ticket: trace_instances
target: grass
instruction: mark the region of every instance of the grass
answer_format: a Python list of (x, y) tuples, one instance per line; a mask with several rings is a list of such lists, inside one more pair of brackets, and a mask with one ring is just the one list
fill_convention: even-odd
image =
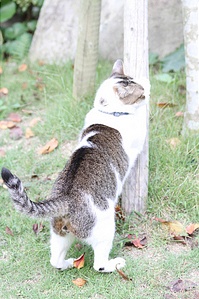
[[(104, 274), (97, 273), (92, 269), (93, 253), (88, 246), (82, 245), (81, 249), (74, 245), (70, 251), (71, 256), (78, 257), (85, 251), (85, 267), (80, 270), (74, 269), (67, 271), (59, 272), (51, 267), (49, 261), (49, 226), (47, 221), (42, 222), (46, 227), (36, 236), (32, 228), (33, 224), (41, 222), (16, 213), (9, 200), (7, 191), (1, 185), (0, 212), (0, 272), (1, 298), (39, 298), (43, 299), (74, 298), (109, 299), (113, 298), (122, 299), (156, 299), (165, 298), (196, 299), (199, 292), (198, 287), (180, 295), (173, 293), (167, 288), (171, 282), (179, 278), (189, 280), (199, 284), (199, 251), (197, 245), (192, 249), (190, 245), (184, 245), (173, 241), (157, 222), (153, 221), (153, 217), (160, 217), (169, 220), (179, 220), (185, 225), (199, 221), (199, 206), (198, 202), (199, 186), (199, 174), (198, 170), (199, 156), (199, 136), (182, 137), (181, 133), (183, 117), (175, 117), (176, 111), (185, 111), (185, 77), (183, 72), (173, 74), (174, 82), (168, 84), (156, 80), (155, 75), (159, 70), (152, 68), (150, 74), (151, 85), (150, 126), (149, 194), (146, 214), (142, 216), (132, 215), (123, 223), (118, 221), (112, 256), (124, 256), (127, 264), (123, 271), (133, 281), (125, 281), (118, 273)], [(3, 64), (3, 71), (1, 85), (9, 89), (9, 94), (1, 98), (0, 113), (0, 119), (6, 119), (10, 112), (15, 112), (21, 115), (22, 121), (19, 125), (24, 132), (34, 118), (40, 118), (39, 122), (31, 128), (35, 136), (27, 140), (24, 136), (18, 140), (11, 139), (9, 130), (0, 130), (0, 148), (6, 155), (0, 154), (0, 166), (6, 166), (19, 175), (27, 189), (31, 199), (38, 200), (45, 198), (49, 193), (56, 175), (63, 167), (78, 137), (78, 133), (83, 124), (85, 114), (92, 105), (92, 96), (77, 103), (72, 100), (72, 78), (73, 70), (71, 62), (62, 67), (56, 66), (32, 65), (24, 72), (18, 72), (18, 64), (11, 62)], [(133, 247), (124, 247), (125, 237), (130, 233), (138, 235), (146, 234), (149, 246), (141, 250)], [(53, 137), (57, 138), (60, 146), (53, 152), (45, 156), (38, 155), (38, 149)], [(108, 76), (111, 68), (110, 63), (102, 62), (98, 65), (97, 78), (97, 85)], [(78, 277), (83, 277), (88, 283), (80, 289), (71, 282)], [(156, 102), (168, 102), (177, 105), (163, 109), (157, 106)], [(171, 138), (177, 138), (179, 144), (170, 145)], [(13, 236), (5, 232), (7, 226), (12, 230)], [(196, 234), (195, 241), (199, 240)]]

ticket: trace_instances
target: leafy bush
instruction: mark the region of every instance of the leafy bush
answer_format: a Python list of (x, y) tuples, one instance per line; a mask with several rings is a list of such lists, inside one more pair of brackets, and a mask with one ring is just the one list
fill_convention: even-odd
[(2, 24), (0, 28), (0, 43), (1, 47), (0, 51), (2, 57), (13, 56), (14, 58), (21, 59), (28, 54), (33, 34), (36, 28), (37, 21), (41, 7), (43, 3), (43, 0), (2, 0), (0, 11), (1, 19)]

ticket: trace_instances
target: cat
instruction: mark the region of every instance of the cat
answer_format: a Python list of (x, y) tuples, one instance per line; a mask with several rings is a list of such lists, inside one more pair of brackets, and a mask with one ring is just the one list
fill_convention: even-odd
[(74, 258), (65, 259), (67, 252), (76, 238), (90, 244), (94, 251), (94, 270), (101, 272), (112, 272), (125, 266), (125, 260), (120, 257), (109, 259), (109, 254), (112, 248), (115, 230), (115, 207), (118, 197), (122, 191), (122, 187), (128, 174), (144, 145), (146, 134), (146, 100), (149, 88), (145, 81), (146, 88), (134, 81), (131, 77), (124, 74), (122, 59), (118, 59), (113, 66), (111, 76), (102, 83), (96, 94), (93, 107), (86, 116), (84, 126), (81, 132), (79, 143), (77, 147), (54, 183), (51, 194), (48, 199), (36, 203), (29, 199), (19, 178), (3, 167), (1, 173), (4, 182), (8, 189), (16, 209), (30, 216), (51, 219), (51, 236), (50, 240), (51, 254), (50, 262), (53, 267), (62, 270), (73, 267)]

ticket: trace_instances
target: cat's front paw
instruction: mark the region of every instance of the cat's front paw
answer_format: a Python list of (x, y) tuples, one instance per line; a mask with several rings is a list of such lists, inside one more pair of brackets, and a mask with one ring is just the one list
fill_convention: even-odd
[(100, 267), (94, 267), (95, 269), (96, 270), (100, 272), (106, 272), (104, 273), (111, 272), (112, 272), (125, 266), (125, 260), (122, 258), (118, 257), (114, 259), (108, 260), (105, 264)]

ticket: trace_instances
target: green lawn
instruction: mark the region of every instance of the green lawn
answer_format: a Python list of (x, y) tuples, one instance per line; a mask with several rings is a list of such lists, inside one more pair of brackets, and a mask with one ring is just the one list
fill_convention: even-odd
[[(190, 135), (184, 138), (181, 134), (183, 117), (176, 117), (176, 112), (185, 111), (185, 76), (183, 72), (172, 74), (174, 81), (169, 84), (157, 80), (155, 75), (161, 71), (152, 67), (150, 72), (151, 88), (150, 123), (149, 142), (150, 148), (149, 171), (149, 192), (146, 215), (140, 216), (134, 213), (124, 222), (118, 221), (114, 245), (111, 255), (126, 257), (126, 266), (122, 271), (133, 280), (126, 281), (117, 272), (109, 274), (96, 273), (92, 268), (93, 254), (92, 249), (85, 245), (80, 246), (74, 245), (70, 252), (72, 257), (78, 257), (85, 251), (85, 266), (79, 270), (75, 269), (59, 272), (51, 267), (49, 260), (49, 225), (47, 221), (31, 219), (16, 212), (13, 208), (8, 195), (8, 191), (0, 184), (0, 298), (5, 299), (9, 298), (54, 299), (63, 298), (120, 299), (174, 299), (199, 299), (199, 236), (196, 231), (193, 239), (185, 245), (174, 240), (153, 217), (158, 217), (169, 221), (178, 220), (186, 227), (189, 223), (199, 223), (199, 136)], [(63, 167), (76, 143), (79, 131), (82, 127), (85, 115), (92, 105), (93, 95), (77, 103), (72, 98), (72, 86), (73, 66), (69, 63), (63, 67), (53, 66), (30, 65), (25, 72), (18, 72), (19, 65), (11, 61), (3, 64), (3, 73), (1, 77), (1, 87), (8, 87), (8, 95), (0, 97), (0, 120), (5, 120), (10, 113), (14, 112), (21, 116), (22, 121), (16, 125), (22, 130), (22, 138), (16, 132), (14, 138), (10, 129), (0, 130), (0, 167), (4, 166), (9, 168), (21, 178), (31, 198), (36, 201), (45, 198), (49, 193), (56, 175)], [(141, 249), (123, 246), (129, 233), (139, 236), (144, 235), (147, 239), (147, 247)], [(174, 293), (168, 287), (177, 279), (187, 280), (198, 285), (183, 293)], [(56, 138), (59, 144), (57, 149), (47, 155), (39, 155), (37, 151), (52, 138)], [(102, 62), (98, 65), (97, 78), (97, 85), (108, 76), (111, 69), (110, 63)], [(80, 288), (74, 285), (72, 281), (79, 277), (84, 278), (88, 282)], [(42, 222), (45, 227), (37, 236), (33, 230), (33, 224)], [(34, 137), (28, 139), (24, 136), (28, 127), (33, 131)], [(156, 103), (163, 102), (175, 104), (171, 107), (161, 108)], [(31, 127), (31, 122), (37, 119), (37, 123)], [(9, 233), (8, 228), (12, 231), (13, 235)]]

